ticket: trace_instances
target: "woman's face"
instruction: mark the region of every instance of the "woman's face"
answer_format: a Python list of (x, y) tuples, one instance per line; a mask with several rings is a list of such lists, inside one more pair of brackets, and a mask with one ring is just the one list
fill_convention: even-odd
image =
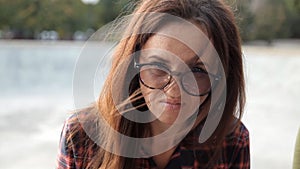
[[(205, 72), (212, 61), (203, 55), (210, 52), (199, 51), (197, 55), (193, 50), (182, 42), (176, 39), (160, 34), (155, 34), (150, 37), (143, 47), (138, 62), (142, 65), (148, 64), (151, 66), (143, 66), (146, 68), (141, 68), (140, 76), (143, 81), (140, 81), (141, 90), (149, 109), (156, 118), (157, 121), (167, 124), (172, 124), (175, 122), (183, 122), (197, 111), (202, 102), (206, 99), (209, 91), (205, 88), (210, 88), (210, 83), (200, 83), (194, 78), (206, 78), (203, 76), (189, 76), (185, 72), (195, 71), (195, 72), (204, 70)], [(207, 41), (207, 39), (201, 39), (197, 40), (193, 40), (193, 45), (197, 47), (204, 46), (203, 41)], [(161, 29), (164, 31), (173, 30), (179, 25), (172, 24)], [(165, 78), (169, 76), (164, 75), (165, 71), (175, 72), (171, 79)], [(207, 94), (200, 96), (195, 96), (190, 94), (186, 91), (199, 95), (198, 89)], [(155, 85), (164, 86), (164, 87), (159, 89)], [(153, 90), (153, 85), (157, 88)]]

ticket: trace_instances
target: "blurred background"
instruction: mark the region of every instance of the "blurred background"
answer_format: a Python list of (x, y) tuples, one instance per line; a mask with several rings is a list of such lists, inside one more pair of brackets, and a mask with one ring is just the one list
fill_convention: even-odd
[[(0, 0), (0, 168), (7, 169), (46, 169), (54, 168), (60, 133), (64, 119), (70, 115), (70, 111), (74, 109), (72, 86), (73, 73), (77, 59), (86, 40), (97, 30), (117, 17), (130, 13), (133, 9), (134, 0), (15, 0)], [(300, 96), (300, 0), (227, 0), (235, 13), (242, 37), (247, 88), (247, 102), (245, 114), (243, 120), (250, 132), (251, 148), (251, 168), (258, 169), (270, 168), (275, 169), (281, 169), (292, 168), (295, 140), (300, 122), (300, 110), (299, 106)]]

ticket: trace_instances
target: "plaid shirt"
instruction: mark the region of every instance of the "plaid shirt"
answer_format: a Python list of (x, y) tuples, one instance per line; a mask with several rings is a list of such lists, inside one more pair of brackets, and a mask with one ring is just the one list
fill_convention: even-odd
[[(79, 122), (69, 122), (74, 120), (67, 119), (65, 123), (61, 135), (59, 150), (57, 160), (57, 169), (81, 169), (86, 168), (87, 163), (92, 159), (99, 147), (86, 135)], [(212, 166), (208, 168), (219, 169), (250, 169), (249, 135), (248, 131), (242, 123), (233, 132), (226, 136), (225, 140), (223, 141), (221, 150), (217, 162)], [(207, 163), (210, 158), (211, 150), (198, 148), (194, 150), (187, 148), (184, 143), (185, 139), (192, 139), (197, 142), (198, 138), (192, 135), (188, 135), (177, 147), (166, 167), (166, 169), (194, 169), (207, 168), (202, 165)], [(137, 169), (157, 169), (154, 160), (151, 158), (142, 158), (137, 160)], [(75, 128), (80, 127), (70, 141), (67, 141), (71, 131)], [(74, 116), (70, 117), (74, 119)], [(197, 155), (197, 161), (195, 158)]]

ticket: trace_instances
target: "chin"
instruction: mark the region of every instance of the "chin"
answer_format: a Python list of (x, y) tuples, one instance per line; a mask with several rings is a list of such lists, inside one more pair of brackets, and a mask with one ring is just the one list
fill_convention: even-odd
[(178, 115), (179, 115), (179, 111), (177, 112), (164, 112), (159, 118), (158, 116), (158, 120), (162, 123), (166, 124), (171, 125), (175, 123), (179, 123), (183, 121), (181, 119), (177, 119)]

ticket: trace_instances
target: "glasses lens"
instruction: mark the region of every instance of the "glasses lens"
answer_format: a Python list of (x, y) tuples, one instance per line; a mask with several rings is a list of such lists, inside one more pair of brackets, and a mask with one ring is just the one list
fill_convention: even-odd
[[(148, 87), (154, 89), (162, 89), (170, 82), (171, 76), (168, 70), (163, 67), (156, 65), (143, 65), (140, 70), (140, 78), (143, 84)], [(211, 87), (209, 76), (206, 72), (190, 71), (189, 71), (182, 76), (182, 86), (185, 91), (189, 94), (193, 95), (198, 96), (208, 93), (210, 91)]]
[(159, 67), (155, 65), (145, 65), (141, 68), (140, 73), (140, 77), (142, 81), (146, 86), (157, 89), (160, 89), (164, 87), (168, 84), (170, 80), (170, 76), (167, 70), (163, 68)]
[(187, 93), (194, 95), (200, 95), (205, 94), (210, 91), (211, 85), (208, 73), (203, 72), (187, 72), (182, 78), (182, 86)]

